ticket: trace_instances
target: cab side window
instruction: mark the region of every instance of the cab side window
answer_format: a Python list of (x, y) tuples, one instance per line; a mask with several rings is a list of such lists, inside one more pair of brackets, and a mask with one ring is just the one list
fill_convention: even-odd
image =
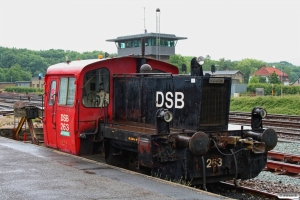
[(48, 101), (48, 104), (52, 106), (54, 104), (55, 100), (56, 86), (56, 81), (52, 81), (50, 87), (50, 93)]
[(85, 74), (84, 79), (83, 92), (82, 101), (84, 106), (87, 107), (106, 107), (109, 103), (109, 70), (106, 68), (102, 68), (90, 71), (89, 71)]

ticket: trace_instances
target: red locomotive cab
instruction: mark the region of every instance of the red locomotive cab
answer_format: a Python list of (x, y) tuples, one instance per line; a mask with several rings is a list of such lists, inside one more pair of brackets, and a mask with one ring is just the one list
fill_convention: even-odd
[(155, 72), (169, 72), (175, 74), (179, 73), (177, 67), (169, 64), (151, 59), (131, 57), (120, 57), (122, 58), (83, 60), (57, 64), (49, 67), (45, 76), (45, 97), (44, 108), (45, 112), (44, 119), (44, 137), (45, 145), (66, 152), (77, 155), (86, 155), (94, 153), (100, 153), (103, 148), (103, 138), (102, 127), (104, 122), (111, 122), (113, 118), (113, 79), (113, 74), (123, 74), (138, 73), (142, 62), (150, 64)]

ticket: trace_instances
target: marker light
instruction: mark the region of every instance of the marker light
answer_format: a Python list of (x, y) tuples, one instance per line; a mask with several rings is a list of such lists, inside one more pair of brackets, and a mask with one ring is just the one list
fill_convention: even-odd
[(172, 121), (173, 117), (173, 115), (170, 111), (166, 111), (165, 113), (164, 111), (163, 117), (166, 122), (168, 122)]
[(169, 122), (173, 120), (173, 116), (172, 112), (171, 112), (166, 109), (162, 109), (164, 108), (160, 109), (159, 109), (157, 113), (157, 117), (164, 120), (165, 122)]
[(254, 107), (251, 113), (251, 125), (252, 129), (258, 129), (263, 128), (262, 119), (266, 117), (267, 116), (267, 112), (264, 108), (258, 107)]

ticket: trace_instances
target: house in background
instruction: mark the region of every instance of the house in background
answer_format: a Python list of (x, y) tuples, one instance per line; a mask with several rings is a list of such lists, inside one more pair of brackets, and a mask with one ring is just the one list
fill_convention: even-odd
[[(232, 70), (234, 71), (217, 71), (213, 73), (213, 76), (218, 77), (231, 77), (232, 79), (232, 84), (243, 84), (244, 82), (244, 75), (241, 71), (237, 70)], [(210, 71), (203, 71), (203, 75), (208, 74), (212, 75), (212, 72)]]
[(31, 81), (16, 81), (15, 84), (16, 86), (21, 87), (30, 87), (31, 85)]
[(43, 89), (44, 87), (44, 77), (40, 77), (42, 78), (40, 80), (39, 77), (32, 77), (31, 82), (31, 87), (34, 88), (39, 88)]
[(0, 90), (3, 90), (7, 87), (15, 87), (16, 85), (16, 83), (14, 82), (0, 82)]
[(261, 76), (266, 78), (266, 82), (270, 82), (269, 81), (268, 77), (274, 72), (275, 72), (281, 82), (285, 85), (289, 85), (289, 81), (288, 76), (287, 74), (278, 69), (274, 66), (272, 67), (264, 66), (252, 74), (251, 75), (249, 78), (249, 80), (254, 76)]
[(292, 86), (300, 86), (300, 76), (295, 82), (290, 85)]

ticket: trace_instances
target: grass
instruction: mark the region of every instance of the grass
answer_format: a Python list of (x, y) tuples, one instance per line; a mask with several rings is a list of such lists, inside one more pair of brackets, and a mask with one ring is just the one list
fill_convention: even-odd
[[(173, 179), (175, 180), (173, 180), (166, 175), (166, 178), (165, 176), (164, 180), (172, 182), (181, 184), (187, 186), (191, 186), (191, 184), (192, 180), (188, 181), (184, 180), (182, 176), (179, 180)], [(161, 176), (162, 174), (158, 172), (159, 173), (155, 173), (151, 176), (162, 179)]]
[(266, 109), (269, 114), (277, 114), (296, 115), (300, 115), (300, 96), (298, 95), (287, 95), (285, 96), (264, 96), (248, 97), (244, 97), (232, 98), (231, 100), (230, 107), (230, 111), (248, 112), (252, 112), (253, 107), (262, 107)]

